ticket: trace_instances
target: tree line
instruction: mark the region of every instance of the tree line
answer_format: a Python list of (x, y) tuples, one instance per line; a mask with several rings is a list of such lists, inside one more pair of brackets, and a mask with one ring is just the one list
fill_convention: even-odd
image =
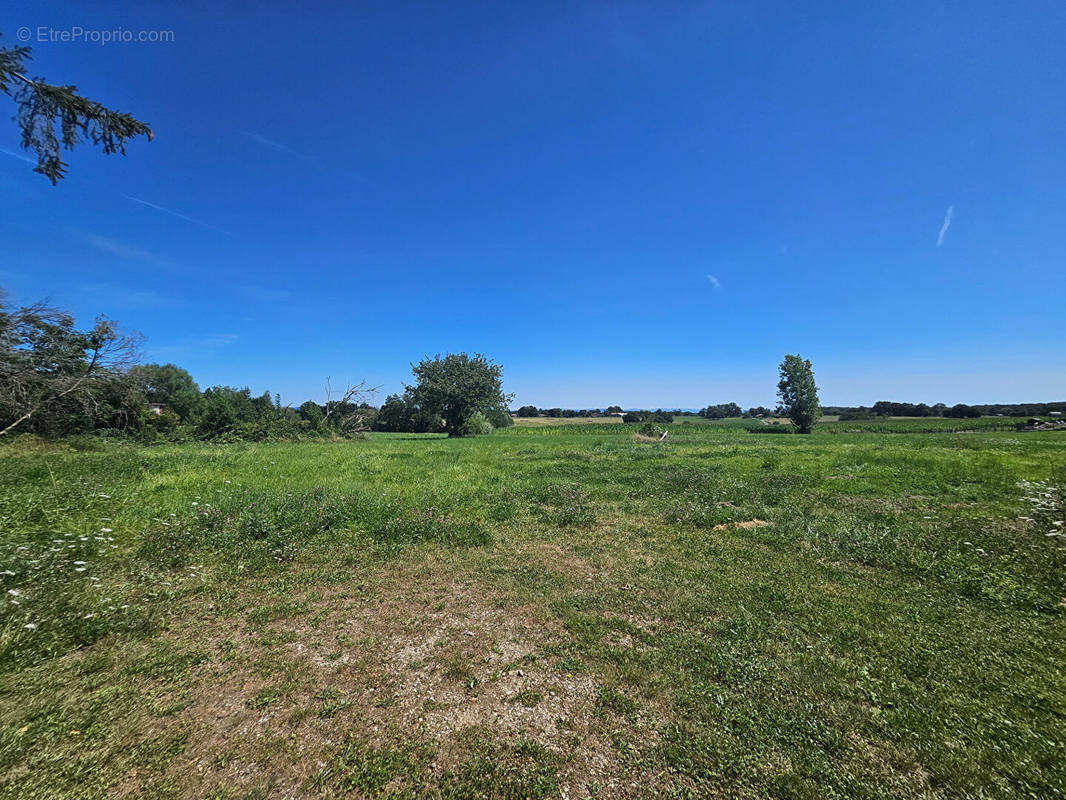
[(100, 316), (89, 330), (78, 329), (71, 313), (42, 304), (12, 307), (0, 290), (0, 436), (27, 432), (49, 438), (82, 434), (133, 435), (143, 439), (263, 439), (308, 436), (354, 436), (370, 430), (436, 432), (454, 436), (480, 435), (513, 423), (506, 406), (512, 398), (502, 390), (502, 367), (483, 355), (451, 354), (427, 357), (411, 367), (414, 380), (400, 396), (390, 396), (379, 410), (369, 403), (374, 391), (363, 382), (335, 390), (327, 378), (325, 404), (309, 400), (297, 407), (283, 405), (279, 395), (253, 395), (249, 388), (214, 386), (202, 390), (187, 370), (173, 364), (139, 363), (141, 336), (123, 333), (114, 322)]
[[(280, 396), (224, 385), (201, 389), (187, 370), (172, 364), (139, 363), (140, 336), (123, 333), (114, 322), (100, 316), (89, 329), (79, 329), (70, 313), (42, 304), (12, 308), (0, 290), (0, 436), (24, 431), (49, 438), (81, 434), (133, 435), (144, 440), (197, 438), (210, 440), (353, 436), (368, 431), (476, 436), (513, 424), (509, 395), (502, 390), (503, 368), (484, 355), (452, 354), (428, 356), (412, 366), (412, 380), (400, 394), (389, 395), (378, 409), (370, 402), (375, 391), (364, 383), (335, 388), (327, 378), (325, 403), (308, 400), (297, 407), (282, 404)], [(822, 413), (810, 361), (788, 354), (780, 366), (779, 403), (773, 411), (762, 406), (743, 409), (734, 402), (710, 405), (695, 413), (709, 419), (776, 414), (789, 417), (801, 432), (809, 432)], [(824, 410), (847, 419), (861, 416), (979, 416), (983, 414), (1034, 415), (1066, 410), (1066, 403), (971, 406), (923, 405), (881, 401), (868, 408), (828, 407)], [(539, 409), (528, 404), (517, 409), (517, 416), (585, 417), (621, 415), (623, 422), (666, 424), (693, 411), (599, 409)]]

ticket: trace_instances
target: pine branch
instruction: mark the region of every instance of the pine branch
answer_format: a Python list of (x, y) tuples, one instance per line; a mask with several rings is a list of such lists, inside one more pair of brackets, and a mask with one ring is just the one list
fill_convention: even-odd
[[(129, 114), (110, 109), (98, 102), (79, 95), (75, 86), (52, 85), (39, 78), (28, 78), (25, 73), (25, 62), (31, 58), (31, 50), (25, 46), (0, 50), (0, 91), (13, 97), (18, 105), (16, 120), (22, 134), (21, 146), (36, 153), (38, 161), (35, 171), (46, 176), (54, 185), (65, 176), (67, 165), (61, 158), (61, 148), (72, 149), (79, 141), (89, 141), (102, 149), (105, 154), (126, 153), (127, 140), (143, 135), (151, 142), (153, 133), (150, 127)], [(18, 89), (11, 88), (13, 81), (18, 83)]]

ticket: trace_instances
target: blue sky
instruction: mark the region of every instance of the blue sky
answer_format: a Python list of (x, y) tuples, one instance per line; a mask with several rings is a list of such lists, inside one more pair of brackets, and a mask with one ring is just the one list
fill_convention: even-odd
[[(146, 358), (184, 365), (203, 386), (223, 383), (279, 392), (287, 403), (322, 396), (324, 382), (367, 379), (387, 393), (401, 388), (411, 362), (438, 351), (480, 351), (501, 361), (516, 402), (550, 406), (700, 406), (710, 403), (772, 404), (779, 360), (790, 351), (813, 360), (824, 403), (1040, 401), (1066, 398), (1063, 297), (1066, 213), (1065, 3), (492, 3), (224, 4), (22, 3), (0, 11), (1, 42), (12, 45), (21, 26), (32, 32), (35, 72), (152, 123), (156, 141), (134, 143), (125, 159), (84, 146), (70, 154), (70, 176), (56, 188), (30, 170), (13, 124), (0, 125), (0, 280), (20, 302), (46, 297), (86, 320), (102, 312), (146, 335)], [(38, 28), (174, 31), (171, 43), (38, 42)]]

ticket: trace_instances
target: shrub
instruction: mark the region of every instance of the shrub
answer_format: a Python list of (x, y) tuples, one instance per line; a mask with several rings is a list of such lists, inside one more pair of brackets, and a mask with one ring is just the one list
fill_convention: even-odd
[(650, 420), (641, 425), (637, 432), (643, 436), (650, 437), (661, 438), (664, 432), (664, 429)]
[(490, 435), (493, 431), (493, 426), (488, 420), (485, 415), (480, 412), (476, 412), (466, 419), (461, 425), (459, 429), (459, 435), (468, 437), (475, 436)]

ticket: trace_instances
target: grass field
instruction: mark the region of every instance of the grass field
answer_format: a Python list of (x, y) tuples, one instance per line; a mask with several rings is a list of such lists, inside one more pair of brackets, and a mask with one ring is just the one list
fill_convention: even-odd
[(1066, 551), (1063, 540), (1066, 434), (987, 431), (918, 433), (909, 421), (888, 434), (859, 432), (866, 423), (834, 423), (811, 435), (756, 435), (730, 425), (675, 425), (665, 444), (633, 441), (634, 426), (597, 424), (511, 428), (477, 440), (374, 434), (364, 441), (140, 447), (115, 443), (40, 444), (27, 440), (0, 447), (0, 798), (545, 797), (1049, 798), (1066, 794)]
[(515, 425), (523, 427), (547, 427), (572, 424), (621, 424), (621, 417), (582, 417), (560, 418), (538, 417), (520, 417), (515, 419)]

